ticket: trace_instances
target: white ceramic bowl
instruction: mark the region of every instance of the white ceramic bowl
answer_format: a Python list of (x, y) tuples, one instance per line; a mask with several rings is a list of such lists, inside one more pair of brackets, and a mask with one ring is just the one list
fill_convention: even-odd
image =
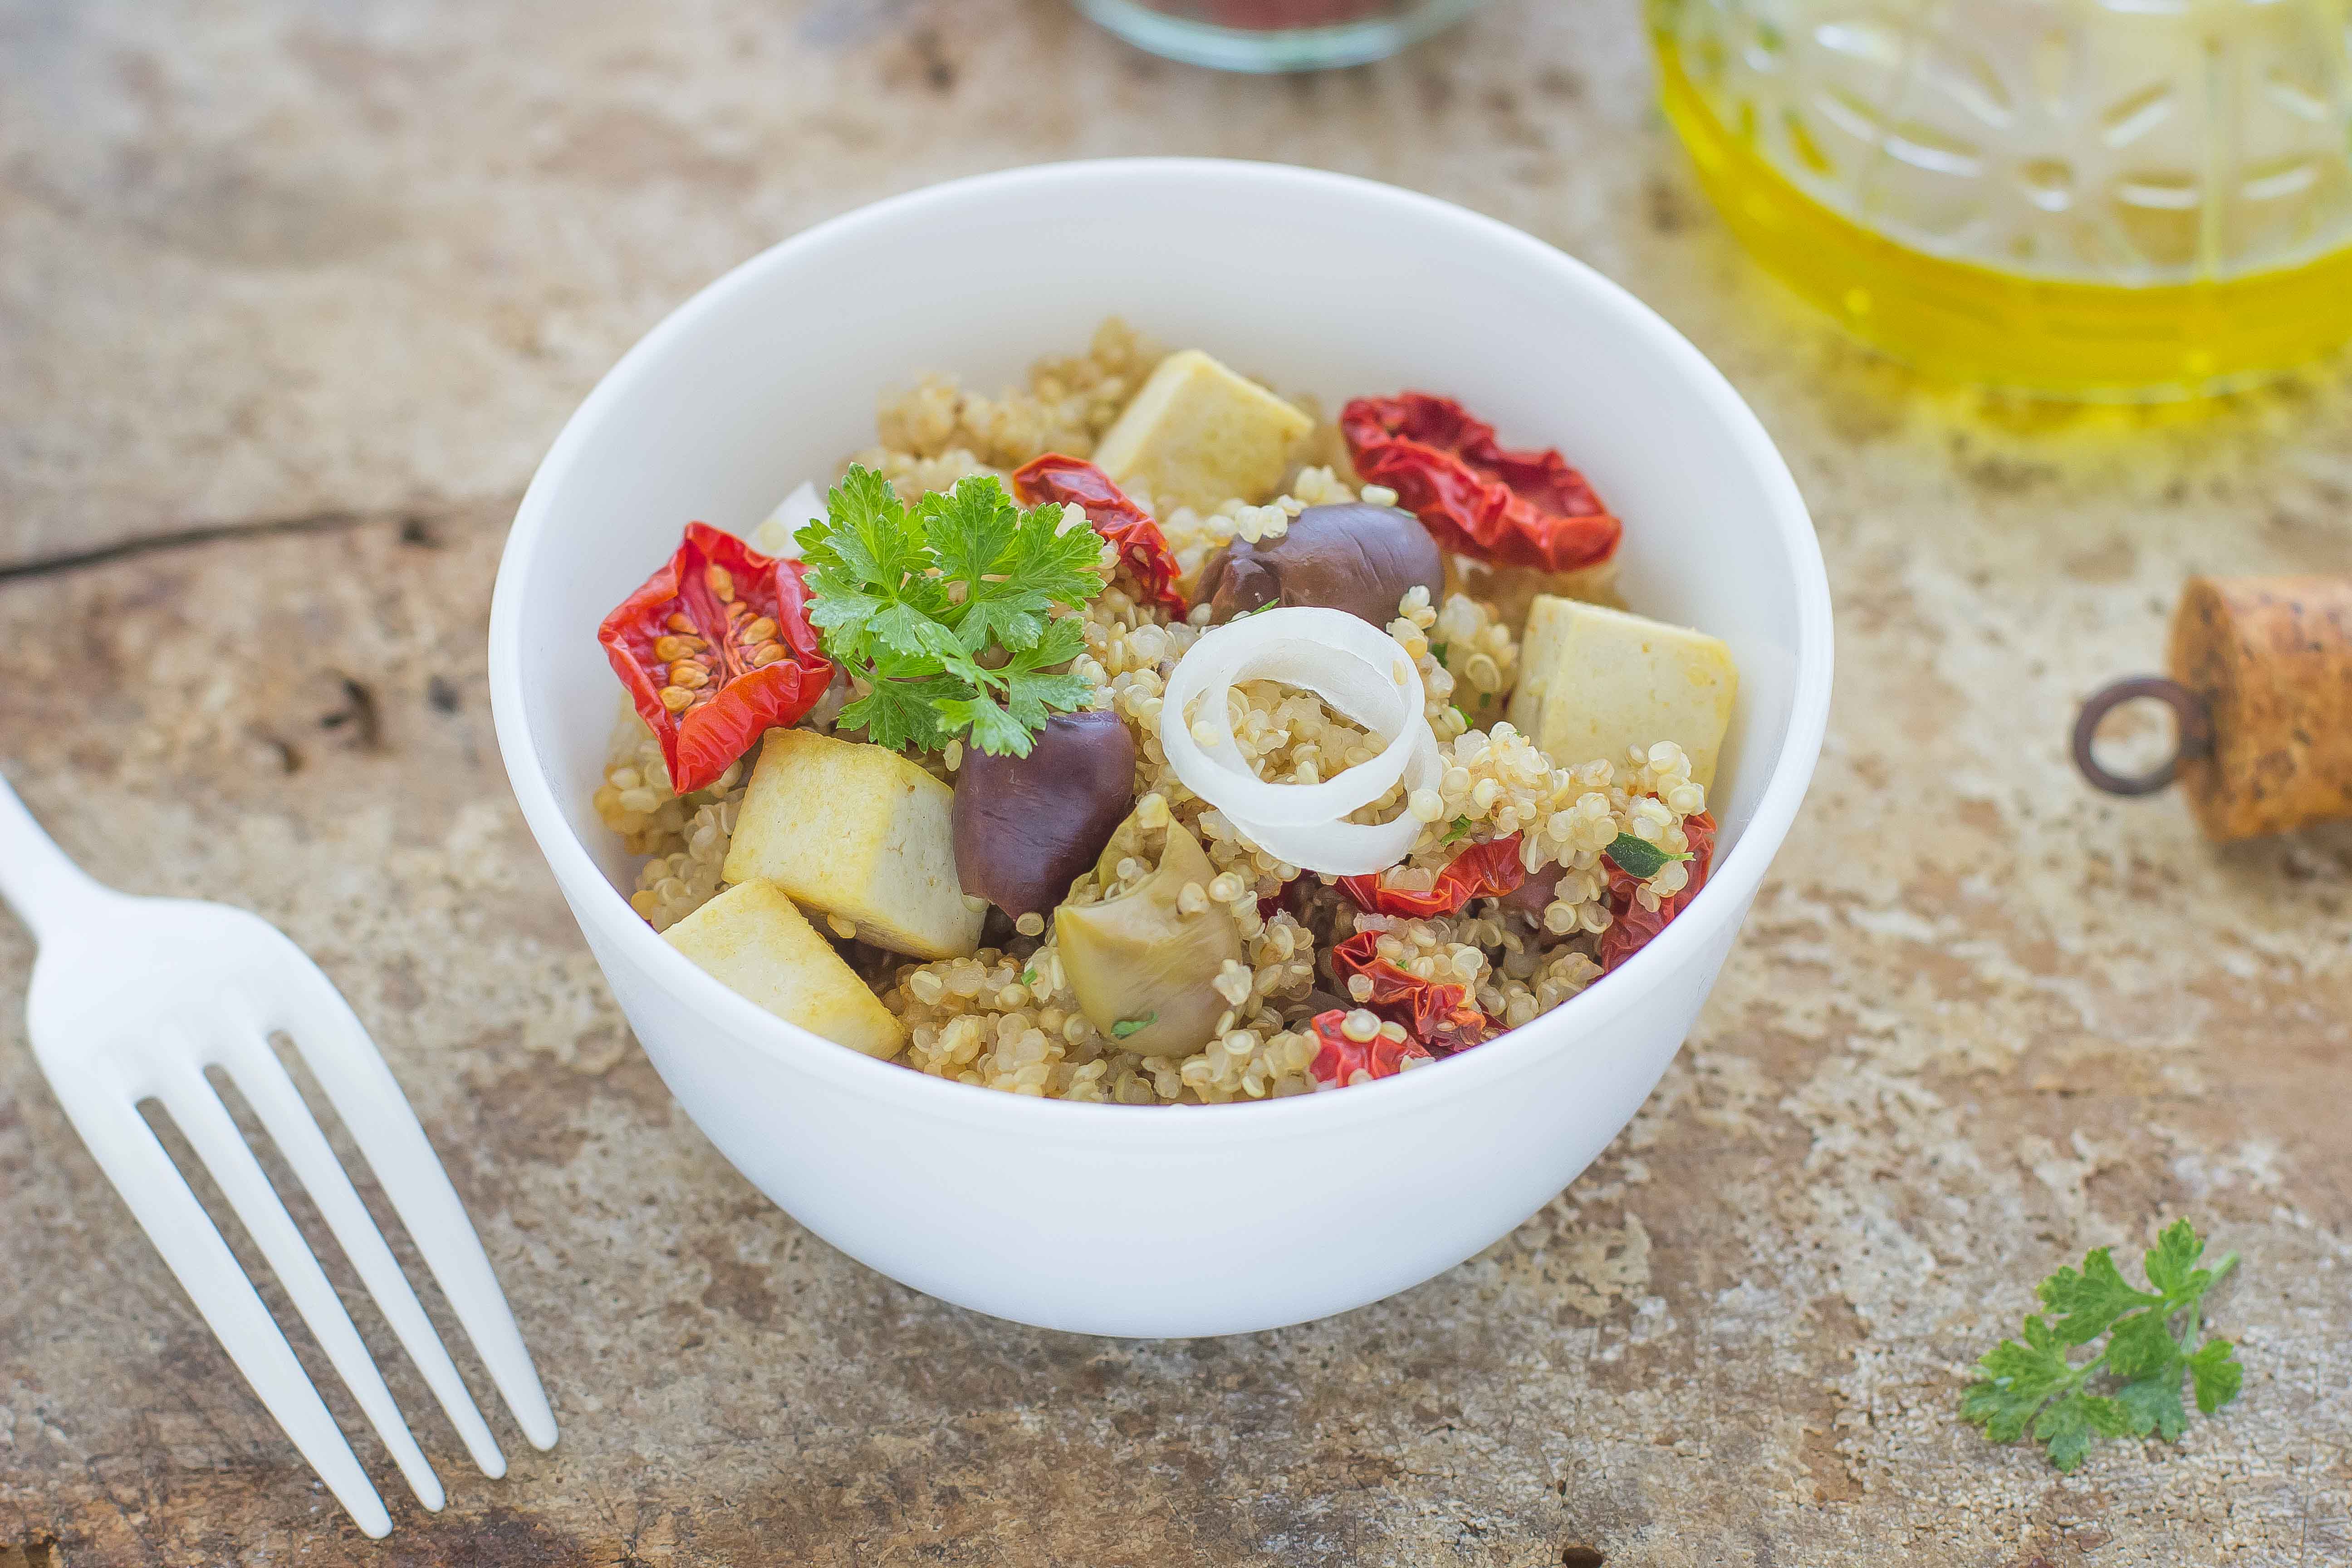
[[(749, 260), (681, 306), (618, 363), (564, 427), (521, 503), (497, 582), (488, 664), (499, 743), (521, 807), (634, 1032), (689, 1116), (749, 1180), (827, 1242), (904, 1283), (979, 1310), (1051, 1328), (1118, 1335), (1197, 1335), (1260, 1330), (1343, 1310), (1410, 1287), (1488, 1247), (1559, 1193), (1628, 1121), (1684, 1040), (1809, 784), (1831, 689), (1831, 604), (1813, 531), (1788, 470), (1748, 408), (1693, 346), (1621, 288), (1526, 234), (1427, 196), (1321, 172), (1233, 162), (1149, 159), (1034, 167), (927, 188), (824, 223)], [(1565, 1006), (1473, 1051), (1392, 1080), (1276, 1101), (1198, 1110), (1045, 1102), (943, 1081), (832, 1045), (741, 1000), (667, 946), (625, 902), (630, 866), (591, 807), (619, 696), (593, 634), (602, 616), (663, 560), (689, 518), (747, 531), (790, 489), (871, 442), (877, 394), (937, 367), (992, 389), (1040, 353), (1079, 346), (1108, 313), (1326, 401), (1412, 387), (1455, 395), (1516, 443), (1559, 446), (1626, 521), (1622, 589), (1639, 611), (1711, 630), (1733, 647), (1743, 680), (1715, 800), (1723, 848), (1706, 890), (1642, 953)]]

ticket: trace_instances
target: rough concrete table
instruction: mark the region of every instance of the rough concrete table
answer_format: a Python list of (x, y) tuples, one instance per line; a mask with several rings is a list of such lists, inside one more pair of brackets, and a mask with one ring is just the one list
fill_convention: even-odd
[[(1045, 0), (706, 0), (693, 6), (0, 3), (0, 763), (72, 853), (112, 882), (255, 906), (316, 952), (372, 1024), (479, 1220), (565, 1424), (552, 1454), (520, 1449), (505, 1481), (477, 1475), (364, 1305), (358, 1311), (452, 1497), (430, 1517), (365, 1441), (398, 1528), (382, 1546), (359, 1538), (262, 1414), (67, 1129), (26, 1053), (14, 1002), (30, 948), (0, 924), (0, 1563), (1439, 1563), (2095, 1565), (2352, 1563), (2352, 1152), (2343, 1100), (2352, 1026), (2352, 833), (2210, 851), (2175, 803), (2110, 804), (2072, 783), (2062, 752), (2071, 706), (2099, 679), (2150, 663), (2184, 572), (2352, 567), (2352, 400), (2341, 370), (2179, 421), (2077, 417), (1935, 395), (1853, 352), (1756, 275), (1712, 220), (1652, 105), (1634, 0), (1515, 0), (1407, 60), (1317, 79), (1223, 79), (1139, 58)], [(1841, 675), (1830, 742), (1811, 803), (1691, 1043), (1648, 1109), (1574, 1190), (1475, 1261), (1378, 1308), (1276, 1334), (1192, 1343), (1112, 1343), (1028, 1331), (943, 1307), (838, 1258), (761, 1199), (688, 1126), (632, 1045), (513, 810), (490, 742), (481, 663), (490, 568), (519, 489), (570, 406), (635, 336), (705, 279), (812, 219), (942, 176), (1041, 159), (1153, 150), (1284, 156), (1430, 189), (1530, 228), (1628, 283), (1714, 355), (1780, 440), (1815, 510), (1838, 596)], [(2216, 1312), (2251, 1369), (2242, 1404), (2173, 1445), (2111, 1443), (2072, 1479), (1956, 1423), (1959, 1369), (2015, 1322), (2052, 1264), (2186, 1213), (2246, 1257)]]

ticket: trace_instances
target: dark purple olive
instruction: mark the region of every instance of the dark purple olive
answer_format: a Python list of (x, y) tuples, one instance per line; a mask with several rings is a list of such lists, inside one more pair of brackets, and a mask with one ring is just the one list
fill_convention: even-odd
[(1050, 911), (1063, 899), (1074, 879), (1092, 866), (1132, 805), (1136, 749), (1131, 733), (1114, 712), (1093, 710), (1053, 716), (1025, 758), (967, 750), (957, 776), (951, 816), (957, 872), (962, 889), (1013, 915)]
[(1301, 998), (1282, 1003), (1282, 1013), (1293, 1027), (1302, 1027), (1315, 1016), (1332, 1010), (1349, 1011), (1358, 1005), (1340, 994), (1318, 987), (1309, 989)]
[(1401, 599), (1415, 584), (1427, 588), (1434, 603), (1443, 584), (1443, 563), (1439, 546), (1418, 520), (1399, 509), (1358, 502), (1308, 507), (1292, 520), (1285, 535), (1254, 543), (1238, 538), (1204, 567), (1196, 596), (1212, 603), (1212, 622), (1218, 625), (1270, 604), (1329, 607), (1345, 611), (1384, 629), (1397, 616)]
[(1538, 921), (1554, 899), (1563, 867), (1550, 866), (1530, 874), (1511, 892), (1502, 895), (1499, 900), (1503, 906), (1523, 912)]

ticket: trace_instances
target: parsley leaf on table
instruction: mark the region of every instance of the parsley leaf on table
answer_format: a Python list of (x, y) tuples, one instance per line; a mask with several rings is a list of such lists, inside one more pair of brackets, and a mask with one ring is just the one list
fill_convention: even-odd
[(1024, 756), (1053, 712), (1077, 710), (1092, 697), (1087, 681), (1062, 668), (1084, 651), (1084, 623), (1052, 612), (1083, 605), (1103, 586), (1102, 538), (1091, 527), (1069, 521), (1060, 504), (1019, 510), (992, 476), (967, 477), (949, 491), (925, 494), (910, 510), (879, 473), (854, 465), (828, 497), (827, 516), (809, 521), (794, 535), (807, 569), (811, 618), (824, 648), (867, 688), (841, 715), (839, 724), (890, 749), (938, 750), (961, 736), (984, 752)]
[[(2086, 1253), (2081, 1269), (2063, 1266), (2042, 1283), (2036, 1294), (2055, 1322), (2037, 1313), (2025, 1318), (2021, 1339), (2004, 1340), (1977, 1363), (1981, 1377), (1962, 1396), (1959, 1414), (1997, 1443), (2011, 1443), (2030, 1431), (2060, 1471), (2075, 1469), (2098, 1436), (2158, 1436), (2175, 1441), (2187, 1427), (2180, 1382), (2186, 1373), (2199, 1410), (2210, 1415), (2238, 1395), (2243, 1372), (2228, 1340), (2200, 1341), (2204, 1295), (2238, 1260), (2228, 1253), (2210, 1269), (2195, 1267), (2205, 1244), (2185, 1218), (2166, 1228), (2143, 1261), (2150, 1289), (2138, 1289), (2123, 1278), (2105, 1247)], [(2105, 1335), (2107, 1346), (2086, 1362), (2075, 1363), (2070, 1352)], [(2095, 1376), (2110, 1381), (2112, 1393), (2093, 1391)]]

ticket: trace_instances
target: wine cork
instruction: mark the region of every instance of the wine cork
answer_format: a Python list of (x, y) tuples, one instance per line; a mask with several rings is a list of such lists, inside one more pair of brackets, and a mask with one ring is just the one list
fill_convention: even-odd
[(2203, 831), (2216, 841), (2240, 839), (2352, 816), (2352, 577), (2216, 578), (2189, 580), (2174, 621), (2169, 658), (2173, 679), (2202, 699), (2210, 715), (2211, 745), (2204, 754), (2184, 757), (2179, 772)]

